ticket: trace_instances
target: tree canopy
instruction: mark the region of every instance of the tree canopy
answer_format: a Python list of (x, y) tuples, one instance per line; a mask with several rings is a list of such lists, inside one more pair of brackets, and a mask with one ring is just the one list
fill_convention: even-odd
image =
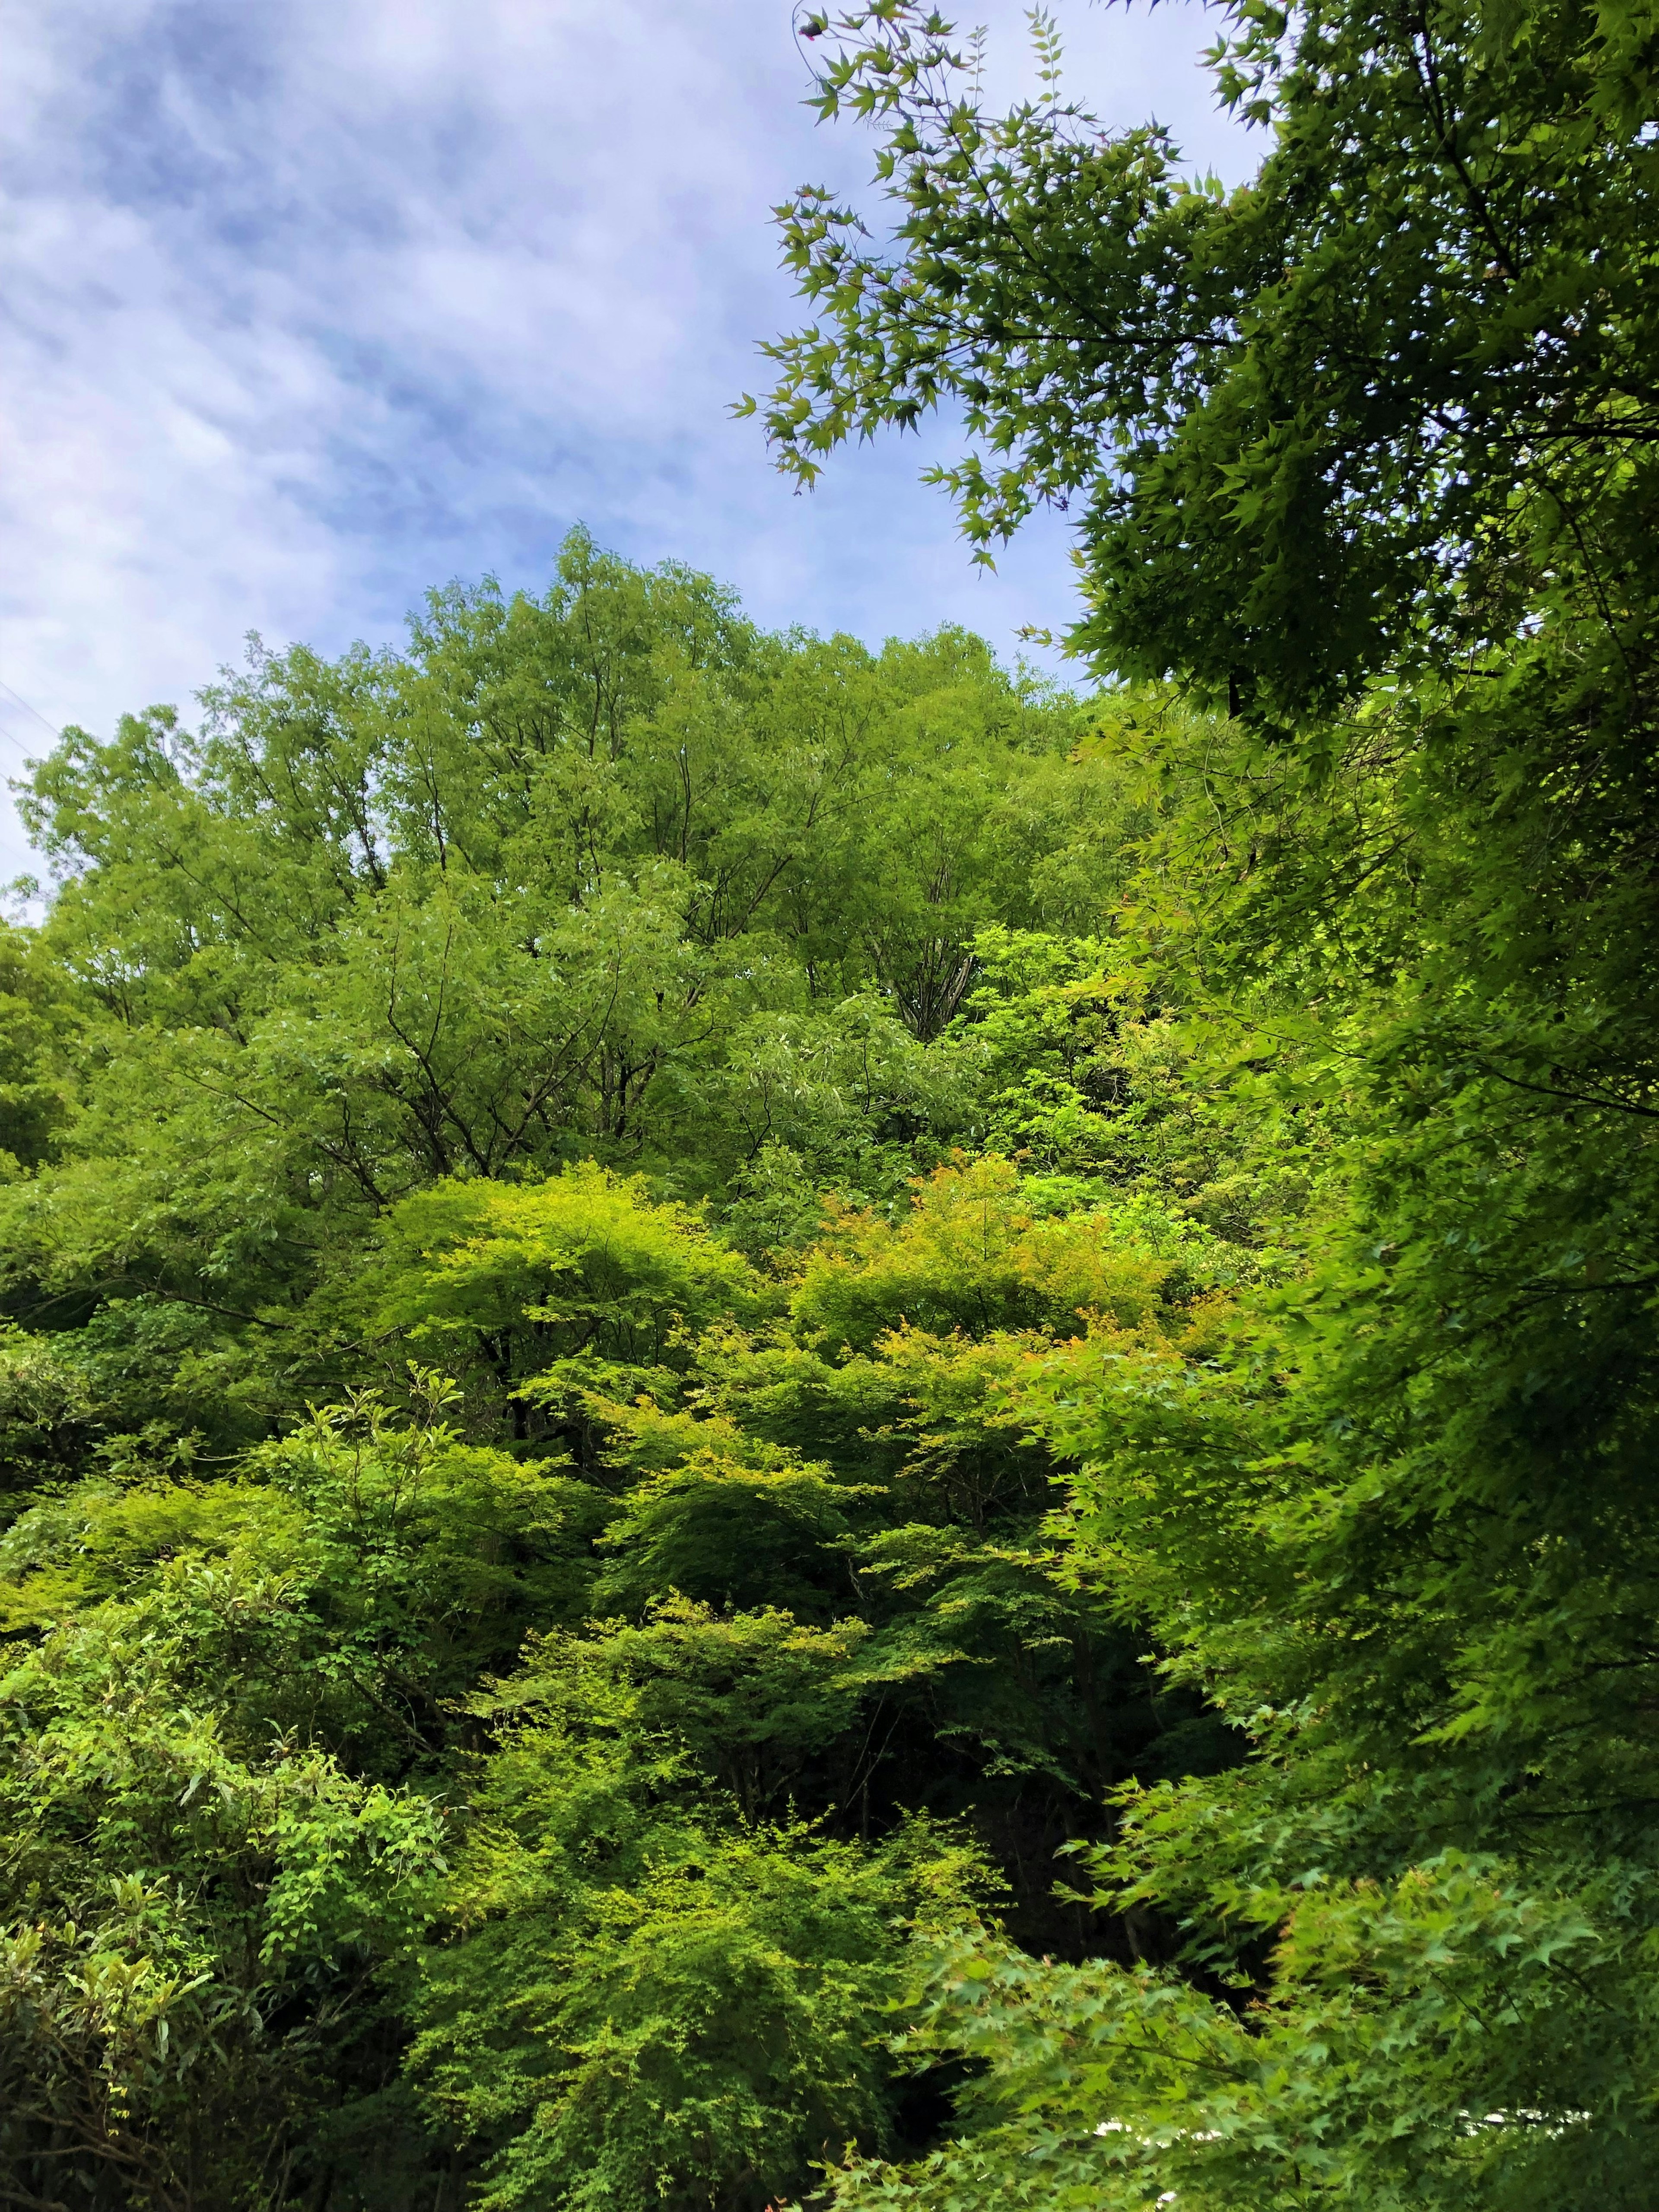
[(824, 2159), (927, 2148), (945, 2098), (885, 2048), (907, 1963), (986, 1910), (1038, 1946), (1087, 1954), (1090, 1915), (1052, 1893), (1069, 1844), (1111, 1832), (1104, 1793), (1132, 1775), (1227, 1764), (1232, 1742), (1200, 1692), (1159, 1690), (1139, 1632), (1057, 1573), (1044, 1524), (1054, 1462), (1019, 1407), (1024, 1370), (1080, 1330), (1195, 1346), (1237, 1283), (1264, 1273), (1263, 1227), (1226, 1195), (1231, 1139), (1188, 1127), (1170, 1011), (1111, 963), (1108, 917), (1161, 802), (1154, 780), (1096, 740), (1109, 718), (951, 630), (906, 645), (761, 634), (707, 578), (629, 568), (574, 537), (544, 598), (435, 594), (400, 652), (265, 654), (203, 692), (199, 720), (155, 709), (100, 743), (75, 730), (36, 769), (24, 804), (57, 880), (46, 921), (7, 939), (6, 1181), (0, 1187), (0, 1638), (4, 2171), (28, 2203), (128, 2206), (763, 2206), (810, 2189)]

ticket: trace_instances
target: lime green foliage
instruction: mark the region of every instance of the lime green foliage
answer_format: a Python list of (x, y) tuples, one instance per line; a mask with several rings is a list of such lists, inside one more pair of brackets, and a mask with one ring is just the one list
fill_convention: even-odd
[[(1149, 2190), (1201, 2206), (1298, 2206), (1336, 2192), (1389, 2206), (1584, 2201), (1587, 2111), (1550, 2123), (1525, 2100), (1553, 2067), (1601, 2070), (1620, 2031), (1583, 2018), (1565, 2034), (1559, 1986), (1592, 1957), (1593, 1930), (1571, 1903), (1509, 1894), (1494, 1869), (1448, 1853), (1385, 1887), (1309, 1883), (1254, 1902), (1264, 1928), (1276, 1928), (1276, 2002), (1245, 2012), (1212, 2002), (1176, 1974), (1042, 1965), (982, 1934), (945, 1945), (936, 1957), (930, 2007), (906, 2040), (919, 2059), (945, 2052), (978, 2062), (963, 2105), (975, 2128), (967, 2142), (904, 2175), (855, 2160), (842, 2178), (836, 2203), (940, 2212), (981, 2204), (1076, 2209), (1146, 2203)], [(1401, 2071), (1407, 2065), (1423, 2100), (1407, 2119), (1397, 2112)]]
[(613, 1557), (598, 1585), (600, 1602), (638, 1605), (656, 1591), (672, 1589), (730, 1606), (784, 1601), (797, 1612), (822, 1616), (848, 1589), (847, 1559), (860, 1488), (838, 1480), (830, 1468), (745, 1435), (730, 1421), (662, 1415), (652, 1407), (617, 1407), (601, 1408), (612, 1431), (611, 1455), (638, 1472), (603, 1540)]
[[(0, 1212), (0, 1642), (16, 1702), (0, 1754), (0, 1937), (9, 1948), (5, 2185), (99, 2212), (387, 2212), (558, 2202), (756, 2211), (811, 2188), (822, 2161), (927, 2147), (948, 2105), (887, 2048), (932, 1945), (994, 1908), (1019, 1938), (1071, 1957), (1092, 1945), (1087, 1911), (1051, 1893), (1067, 1846), (1110, 1837), (1109, 1786), (1228, 1763), (1232, 1736), (1192, 1689), (1158, 1690), (1143, 1633), (1063, 1564), (1046, 1527), (1058, 1465), (1021, 1377), (1074, 1338), (1197, 1349), (1258, 1257), (1205, 1224), (1111, 1121), (1180, 1117), (1180, 1052), (1095, 1086), (1078, 1157), (1030, 1142), (1009, 1096), (1040, 1064), (1084, 1060), (1042, 1010), (1046, 978), (1094, 976), (1164, 791), (1112, 740), (1138, 709), (1060, 695), (958, 631), (882, 647), (757, 631), (707, 578), (632, 568), (575, 537), (544, 598), (453, 589), (431, 599), (401, 653), (264, 653), (204, 696), (199, 718), (154, 708), (100, 743), (75, 731), (36, 770), (24, 805), (57, 878), (46, 921), (5, 940)], [(1113, 1038), (1166, 1022), (1137, 981), (1113, 975)]]
[(588, 1161), (547, 1181), (524, 1185), (452, 1179), (413, 1194), (389, 1212), (379, 1239), (381, 1256), (362, 1279), (372, 1328), (460, 1374), (483, 1370), (507, 1408), (573, 1407), (582, 1390), (634, 1395), (656, 1383), (668, 1387), (688, 1364), (688, 1340), (714, 1320), (757, 1310), (764, 1287), (741, 1258), (709, 1237), (700, 1219), (683, 1206), (651, 1202), (642, 1177), (623, 1178)]
[(396, 1426), (371, 1397), (349, 1408), (324, 1411), (292, 1436), (248, 1455), (239, 1478), (204, 1480), (187, 1468), (92, 1474), (29, 1507), (0, 1540), (0, 1599), (9, 1626), (51, 1626), (108, 1602), (133, 1601), (165, 1586), (185, 1559), (235, 1586), (250, 1575), (263, 1593), (257, 1633), (217, 1654), (204, 1642), (197, 1660), (217, 1700), (234, 1702), (252, 1735), (276, 1728), (355, 1751), (358, 1762), (401, 1771), (426, 1747), (441, 1699), (472, 1681), (483, 1665), (511, 1658), (527, 1626), (581, 1607), (589, 1538), (605, 1519), (605, 1503), (585, 1486), (496, 1450), (462, 1443), (444, 1426)]
[[(991, 1158), (942, 1170), (920, 1183), (902, 1212), (842, 1212), (799, 1271), (788, 1320), (761, 1334), (715, 1333), (699, 1349), (696, 1427), (718, 1455), (744, 1435), (751, 1464), (764, 1444), (772, 1480), (814, 1502), (767, 1573), (810, 1579), (794, 1602), (823, 1620), (853, 1600), (876, 1629), (861, 1663), (879, 1690), (879, 1714), (862, 1752), (836, 1784), (842, 1801), (866, 1808), (889, 1792), (939, 1811), (972, 1810), (981, 1832), (1017, 1830), (1033, 1860), (1088, 1825), (1083, 1808), (1132, 1769), (1160, 1773), (1164, 1755), (1205, 1766), (1228, 1759), (1225, 1739), (1181, 1692), (1159, 1710), (1138, 1666), (1139, 1644), (1093, 1592), (1057, 1586), (1046, 1526), (1055, 1462), (1034, 1437), (1027, 1376), (1069, 1341), (1182, 1346), (1194, 1358), (1212, 1339), (1226, 1255), (1180, 1219), (1145, 1206), (1127, 1224), (1105, 1211), (1056, 1220), (1036, 1214), (1009, 1164)], [(1068, 1942), (1028, 1895), (1029, 1931)], [(719, 1601), (731, 1566), (696, 1593)]]
[(981, 544), (1042, 498), (1079, 495), (1094, 698), (1055, 695), (955, 631), (908, 646), (761, 634), (704, 578), (632, 569), (573, 539), (544, 599), (441, 593), (398, 654), (265, 658), (207, 697), (198, 729), (159, 710), (42, 763), (28, 804), (63, 882), (5, 973), (27, 1015), (0, 1080), (26, 1133), (0, 1195), (8, 1503), (0, 1610), (18, 1702), (0, 1776), (0, 1915), (19, 1987), (9, 2161), (34, 2198), (109, 2208), (766, 2208), (824, 2189), (841, 2205), (1477, 2212), (1648, 2206), (1655, 2164), (1654, 1422), (1656, 993), (1652, 39), (1645, 15), (1234, 9), (1214, 59), (1223, 94), (1269, 127), (1250, 186), (1195, 186), (1155, 129), (1111, 139), (1061, 100), (1046, 24), (1038, 101), (991, 118), (936, 17), (884, 0), (830, 40), (821, 104), (874, 118), (900, 224), (891, 251), (814, 194), (786, 215), (787, 247), (823, 322), (782, 348), (771, 428), (806, 475), (838, 438), (960, 400), (981, 451), (952, 475)]
[(0, 1514), (9, 1519), (19, 1501), (36, 1483), (69, 1473), (89, 1448), (95, 1432), (95, 1400), (82, 1371), (63, 1359), (52, 1341), (7, 1324), (0, 1336)]
[[(1093, 1324), (1127, 1340), (1196, 1345), (1210, 1323), (1201, 1232), (1166, 1217), (1160, 1257), (1146, 1214), (1127, 1232), (1104, 1215), (1041, 1219), (1005, 1161), (941, 1168), (892, 1213), (841, 1209), (788, 1287), (741, 1327), (738, 1302), (632, 1402), (588, 1394), (600, 1447), (592, 1480), (616, 1502), (594, 1547), (592, 1621), (532, 1642), (523, 1666), (468, 1701), (494, 1742), (471, 1786), (468, 1856), (448, 1895), (455, 1927), (406, 2000), (421, 2027), (411, 2061), (428, 2109), (477, 2146), (483, 2203), (720, 2204), (750, 2212), (808, 2185), (811, 2161), (897, 2143), (908, 2126), (903, 2074), (884, 2053), (885, 2027), (924, 1948), (997, 1887), (983, 1851), (1024, 1868), (1018, 1907), (1034, 1933), (1075, 1942), (1077, 1914), (1043, 1896), (1059, 1842), (1087, 1834), (1105, 1784), (1227, 1759), (1226, 1739), (1181, 1692), (1155, 1701), (1136, 1647), (1091, 1595), (1059, 1588), (1035, 1539), (1048, 1501), (1048, 1468), (1012, 1387), (1033, 1357)], [(664, 1210), (654, 1230), (696, 1255), (703, 1232)]]
[[(991, 1158), (935, 1171), (897, 1224), (876, 1214), (852, 1214), (836, 1224), (807, 1264), (791, 1304), (796, 1324), (836, 1344), (867, 1350), (882, 1332), (902, 1324), (981, 1334), (995, 1329), (1035, 1328), (1053, 1334), (1073, 1335), (1091, 1315), (1108, 1316), (1121, 1327), (1151, 1326), (1189, 1284), (1177, 1254), (1188, 1241), (1176, 1224), (1159, 1222), (1145, 1245), (1133, 1230), (1121, 1243), (1094, 1216), (1039, 1219), (1024, 1202), (1018, 1176), (1006, 1162)], [(1170, 1256), (1159, 1258), (1152, 1239), (1165, 1243)]]
[[(979, 970), (959, 1036), (984, 1096), (987, 1148), (1016, 1158), (1026, 1167), (1028, 1201), (1060, 1212), (1114, 1192), (1118, 1208), (1140, 1196), (1221, 1231), (1230, 1243), (1261, 1246), (1295, 1231), (1330, 1163), (1330, 1136), (1316, 1115), (1297, 1125), (1277, 1115), (1268, 1118), (1240, 1081), (1238, 1062), (1255, 1051), (1261, 1039), (1199, 1003), (1186, 1012), (1158, 1000), (1158, 967), (1132, 957), (1128, 939), (1066, 939), (996, 927), (975, 939)], [(1142, 927), (1153, 897), (1170, 899), (1167, 877), (1137, 884)], [(1177, 805), (1166, 817), (1165, 853), (1188, 823)], [(1166, 927), (1183, 917), (1158, 914)]]
[[(20, 2008), (12, 2163), (36, 2185), (58, 2153), (95, 2206), (163, 2205), (182, 2187), (228, 2205), (276, 2205), (321, 2187), (366, 2208), (453, 2187), (481, 2204), (720, 2205), (751, 2212), (810, 2186), (815, 2162), (915, 2148), (943, 2109), (887, 2048), (927, 1955), (1006, 1893), (1012, 1925), (1048, 1949), (1087, 1948), (1086, 1915), (1048, 1895), (1067, 1843), (1103, 1838), (1103, 1791), (1125, 1779), (1227, 1764), (1229, 1738), (1190, 1692), (1154, 1692), (1140, 1644), (1093, 1590), (1060, 1580), (1045, 1524), (1055, 1469), (1029, 1399), (1033, 1364), (1102, 1340), (1197, 1359), (1246, 1256), (1150, 1194), (1026, 1179), (1006, 1159), (961, 1156), (878, 1206), (816, 1193), (759, 1269), (713, 1233), (705, 1212), (592, 1160), (522, 1179), (440, 1176), (385, 1209), (353, 1268), (326, 1290), (337, 1357), (380, 1378), (248, 1445), (199, 1376), (216, 1429), (179, 1435), (153, 1397), (143, 1428), (125, 1428), (177, 1303), (121, 1301), (74, 1329), (9, 1340), (21, 1493), (0, 1547), (0, 1625), (19, 1656), (0, 1882)], [(40, 1681), (76, 1686), (59, 1759)], [(962, 1085), (972, 1042), (939, 1042), (943, 1083)], [(118, 1677), (123, 1722), (88, 1748)], [(223, 2118), (234, 2094), (252, 2117), (240, 2135)], [(44, 1746), (63, 1802), (42, 1796)]]
[[(1094, 958), (1036, 930), (1126, 863), (1127, 777), (1073, 752), (1081, 713), (1007, 682), (968, 639), (868, 654), (753, 635), (695, 579), (641, 576), (575, 549), (547, 606), (445, 600), (405, 661), (264, 664), (196, 738), (155, 716), (102, 750), (75, 738), (40, 771), (38, 803), (73, 872), (27, 955), (52, 976), (68, 1086), (44, 1157), (9, 1185), (0, 1253), (19, 1316), (0, 1346), (9, 1517), (0, 1533), (0, 1626), (16, 1703), (0, 1759), (0, 1929), (9, 1948), (7, 2171), (44, 2202), (70, 2185), (97, 2212), (574, 2203), (763, 2212), (848, 2151), (902, 2154), (929, 2142), (946, 2107), (887, 2047), (931, 1947), (992, 1907), (1044, 1948), (1087, 1948), (1087, 1913), (1050, 1895), (1066, 1844), (1108, 1836), (1107, 1786), (1228, 1762), (1231, 1738), (1190, 1691), (1156, 1692), (1143, 1643), (1092, 1589), (1061, 1581), (1045, 1526), (1056, 1464), (1019, 1389), (1031, 1362), (1097, 1333), (1194, 1353), (1249, 1256), (1125, 1174), (1036, 1176), (950, 1143), (985, 1126), (1020, 1044), (976, 1037), (991, 931), (1067, 973)], [(625, 692), (602, 746), (574, 712), (595, 635)], [(708, 821), (688, 831), (678, 747), (708, 747)], [(438, 816), (398, 795), (416, 744), (434, 747)], [(478, 714), (520, 748), (480, 751)], [(789, 778), (761, 780), (787, 736)]]
[[(849, 1561), (884, 1498), (884, 1484), (853, 1484), (716, 1411), (673, 1412), (644, 1400), (634, 1406), (595, 1401), (611, 1464), (634, 1477), (603, 1537), (597, 1599), (633, 1612), (533, 1645), (524, 1670), (472, 1701), (500, 1741), (474, 1798), (477, 1843), (452, 1894), (460, 1928), (423, 1980), (414, 2065), (433, 2105), (495, 2151), (483, 2203), (700, 2203), (757, 2209), (805, 2179), (808, 2159), (891, 2140), (897, 2091), (876, 2033), (916, 1931), (956, 1917), (989, 1877), (959, 1845), (890, 1813), (878, 1823), (890, 1839), (863, 1848), (788, 1822), (804, 1800), (868, 1830), (888, 1779), (872, 1739), (902, 1725), (902, 1708), (963, 1654), (959, 1638), (928, 1648), (872, 1624)], [(747, 1355), (729, 1326), (701, 1356), (723, 1373)]]

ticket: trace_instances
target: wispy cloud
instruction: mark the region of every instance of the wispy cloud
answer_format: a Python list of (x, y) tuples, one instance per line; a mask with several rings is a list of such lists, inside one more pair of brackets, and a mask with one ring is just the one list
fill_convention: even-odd
[[(356, 636), (388, 637), (425, 586), (459, 574), (536, 584), (573, 520), (639, 559), (688, 558), (737, 584), (757, 617), (880, 635), (964, 618), (1007, 647), (1019, 623), (1064, 616), (1071, 586), (1061, 527), (1038, 528), (988, 583), (969, 572), (945, 501), (916, 484), (917, 442), (850, 455), (811, 499), (795, 499), (726, 403), (757, 375), (753, 342), (791, 319), (766, 212), (803, 178), (860, 182), (869, 150), (855, 132), (815, 132), (782, 0), (0, 0), (9, 162), (0, 428), (10, 459), (0, 495), (0, 769), (46, 740), (39, 715), (104, 729), (122, 708), (188, 697), (251, 629), (335, 650)], [(1196, 9), (1109, 10), (1071, 7), (1078, 89), (1116, 122), (1158, 112), (1197, 156), (1237, 174), (1250, 161), (1194, 64), (1208, 33)], [(1018, 72), (1024, 34), (1017, 7), (988, 9), (997, 67)], [(9, 826), (0, 871), (21, 861)]]

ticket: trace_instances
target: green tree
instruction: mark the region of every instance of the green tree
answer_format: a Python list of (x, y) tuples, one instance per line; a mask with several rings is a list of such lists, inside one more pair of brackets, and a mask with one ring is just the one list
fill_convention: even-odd
[(1648, 1968), (1656, 1923), (1646, 1729), (1656, 1529), (1643, 1475), (1653, 1436), (1652, 1121), (1659, 1030), (1652, 953), (1656, 605), (1652, 346), (1654, 18), (1571, 6), (1229, 9), (1212, 60), (1222, 99), (1265, 130), (1261, 170), (1233, 193), (1184, 175), (1165, 133), (1107, 134), (1060, 93), (1053, 33), (1040, 30), (1044, 94), (1003, 118), (986, 113), (948, 24), (898, 0), (843, 19), (820, 83), (822, 108), (874, 118), (896, 219), (890, 248), (819, 193), (783, 212), (787, 252), (823, 321), (781, 344), (767, 423), (786, 463), (809, 477), (839, 439), (957, 403), (977, 447), (945, 474), (981, 550), (1040, 501), (1081, 496), (1086, 610), (1073, 638), (1103, 674), (1176, 680), (1235, 717), (1231, 729), (1144, 731), (1142, 751), (1176, 791), (1129, 895), (1140, 957), (1189, 1020), (1200, 1008), (1227, 1042), (1203, 1111), (1258, 1119), (1256, 1146), (1335, 1142), (1294, 1246), (1307, 1264), (1198, 1361), (1171, 1345), (1060, 1355), (1028, 1401), (1079, 1475), (1056, 1533), (1079, 1578), (1111, 1594), (1258, 1742), (1243, 1769), (1138, 1800), (1104, 1893), (1185, 1926), (1188, 1971), (1058, 1974), (990, 1950), (970, 1972), (953, 1954), (935, 1987), (939, 2045), (992, 2066), (960, 2149), (910, 2173), (860, 2168), (845, 2194), (858, 2202), (1306, 2204), (1334, 2189), (1375, 2206), (1644, 2203), (1651, 2166)]
[(457, 588), (432, 596), (403, 651), (267, 653), (205, 691), (195, 727), (168, 708), (127, 718), (107, 743), (73, 731), (36, 770), (23, 807), (59, 878), (45, 927), (9, 941), (7, 1095), (27, 1174), (4, 1187), (3, 1279), (13, 1311), (50, 1329), (93, 1320), (119, 1425), (200, 1426), (225, 1445), (358, 1377), (348, 1283), (386, 1212), (435, 1182), (536, 1180), (586, 1158), (659, 1175), (678, 1195), (737, 1199), (769, 1142), (795, 1152), (809, 1181), (872, 1194), (896, 1188), (974, 1121), (973, 1088), (929, 1048), (972, 980), (975, 932), (990, 920), (1068, 927), (1089, 902), (1091, 872), (1127, 835), (1126, 797), (1110, 763), (1067, 769), (1087, 710), (996, 665), (982, 642), (955, 630), (872, 653), (848, 638), (761, 635), (711, 581), (673, 565), (641, 572), (576, 536), (542, 598)]
[[(244, 1553), (217, 1562), (186, 1550), (157, 1574), (146, 1593), (69, 1613), (33, 1648), (11, 1651), (0, 1692), (0, 2161), (21, 2203), (105, 2207), (277, 2203), (306, 2170), (316, 2121), (363, 2087), (363, 2045), (374, 2043), (376, 1968), (410, 1944), (436, 1908), (442, 1842), (434, 1807), (422, 1796), (353, 1778), (325, 1750), (298, 1735), (246, 1728), (235, 1708), (248, 1647), (283, 1635), (289, 1599), (279, 1575)], [(228, 1672), (231, 1697), (214, 1695)]]
[(0, 1173), (9, 1176), (38, 1165), (50, 1152), (55, 1134), (67, 1117), (75, 1096), (76, 1027), (72, 994), (31, 932), (6, 927), (0, 930)]
[(981, 1874), (969, 1855), (915, 1831), (871, 1851), (822, 1839), (801, 1826), (736, 1824), (712, 1796), (690, 1802), (672, 1788), (679, 1752), (660, 1709), (644, 1745), (634, 1699), (614, 1668), (571, 1721), (568, 1677), (554, 1689), (552, 1712), (536, 1712), (534, 1683), (514, 1686), (517, 1719), (482, 1784), (475, 1839), (450, 1890), (457, 1936), (428, 1962), (414, 2008), (422, 2026), (412, 2063), (428, 2100), (489, 2150), (480, 2204), (504, 2212), (557, 2202), (611, 2212), (648, 2203), (672, 2211), (756, 2212), (811, 2181), (811, 2164), (855, 2139), (874, 2145), (893, 2139), (895, 2090), (876, 2030), (908, 1948), (903, 1923), (949, 1921)]
[(580, 1439), (584, 1392), (632, 1396), (654, 1384), (669, 1387), (689, 1364), (688, 1340), (707, 1325), (759, 1311), (764, 1287), (743, 1259), (710, 1237), (700, 1218), (681, 1205), (651, 1202), (642, 1177), (621, 1177), (588, 1161), (542, 1182), (507, 1185), (479, 1179), (444, 1182), (409, 1195), (387, 1214), (379, 1234), (380, 1252), (354, 1287), (377, 1336), (441, 1358), (453, 1375), (483, 1373), (493, 1386), (489, 1410), (527, 1440), (530, 1407), (567, 1417), (566, 1430)]
[(957, 495), (969, 540), (982, 550), (1042, 502), (1081, 494), (1091, 608), (1079, 636), (1110, 667), (1158, 678), (1172, 672), (1270, 721), (1333, 703), (1384, 665), (1456, 666), (1486, 646), (1506, 647), (1552, 571), (1563, 604), (1620, 623), (1620, 597), (1598, 609), (1593, 589), (1641, 556), (1651, 413), (1649, 265), (1656, 212), (1650, 138), (1651, 18), (1638, 6), (1607, 19), (1568, 0), (1495, 19), (1460, 3), (1413, 12), (1367, 5), (1230, 9), (1210, 60), (1223, 104), (1268, 134), (1259, 173), (1231, 194), (1186, 172), (1168, 133), (1152, 125), (1113, 136), (1062, 92), (1058, 34), (1036, 18), (1041, 97), (994, 117), (976, 96), (970, 52), (936, 10), (891, 0), (807, 26), (833, 46), (817, 83), (821, 114), (869, 117), (885, 128), (877, 178), (896, 211), (891, 251), (875, 246), (857, 209), (809, 190), (781, 212), (787, 264), (825, 320), (769, 348), (781, 372), (764, 416), (783, 465), (808, 483), (840, 441), (957, 404), (980, 447), (938, 476)]

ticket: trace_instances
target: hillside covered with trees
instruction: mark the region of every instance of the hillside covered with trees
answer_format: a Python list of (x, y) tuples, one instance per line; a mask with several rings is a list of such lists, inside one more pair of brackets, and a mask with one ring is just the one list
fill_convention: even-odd
[(809, 15), (823, 107), (881, 133), (878, 197), (859, 209), (806, 191), (780, 218), (813, 325), (777, 343), (762, 419), (782, 462), (809, 481), (842, 441), (955, 409), (973, 442), (945, 477), (981, 551), (1043, 501), (1075, 506), (1088, 590), (1070, 694), (952, 630), (904, 644), (763, 633), (706, 577), (629, 566), (574, 535), (545, 594), (434, 592), (399, 652), (255, 656), (198, 704), (64, 737), (25, 799), (55, 889), (0, 946), (0, 2203), (106, 2212), (763, 2212), (821, 2193), (842, 2212), (1649, 2212), (1659, 2158), (1655, 1220), (1659, 1215), (1654, 350), (1658, 21), (1634, 10), (1236, 7), (1214, 58), (1222, 94), (1265, 127), (1261, 174), (1235, 193), (1190, 179), (1157, 128), (1109, 137), (1065, 98), (1046, 25), (1042, 100), (994, 116), (948, 24), (890, 0), (836, 22)]

